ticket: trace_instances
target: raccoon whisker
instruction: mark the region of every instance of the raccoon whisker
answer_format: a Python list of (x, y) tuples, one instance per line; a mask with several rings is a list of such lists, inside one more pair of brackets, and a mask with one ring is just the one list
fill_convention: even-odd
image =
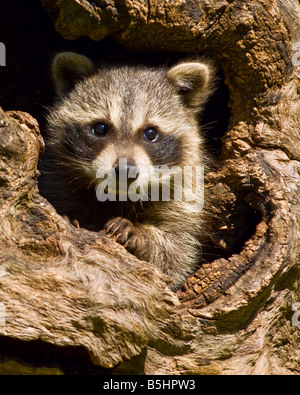
[(92, 180), (91, 180), (89, 184), (88, 183), (88, 188), (89, 190), (92, 186), (94, 187), (94, 191), (96, 191), (97, 188), (99, 183), (96, 178)]
[(75, 160), (74, 159), (79, 162), (86, 166), (86, 163), (92, 163), (90, 159), (80, 155), (76, 150), (76, 147), (70, 145), (70, 148), (64, 144), (61, 143), (61, 141), (57, 140), (54, 142), (49, 143), (55, 147), (56, 146), (60, 153), (60, 158), (62, 159), (66, 159), (66, 161), (70, 161), (71, 158), (73, 162)]
[(211, 129), (219, 122), (217, 121), (212, 121), (205, 124), (202, 124), (201, 127), (201, 132), (210, 130)]
[[(189, 201), (182, 203), (174, 200), (176, 189), (185, 178), (189, 181), (190, 176), (183, 173), (185, 165), (193, 158), (195, 165), (203, 165), (202, 137), (200, 133), (199, 116), (203, 104), (212, 90), (210, 82), (213, 73), (211, 64), (199, 61), (186, 61), (170, 67), (154, 68), (125, 66), (105, 67), (100, 71), (96, 70), (92, 61), (82, 55), (65, 52), (55, 56), (52, 66), (52, 73), (58, 97), (56, 104), (52, 109), (48, 108), (46, 150), (40, 185), (42, 193), (59, 212), (77, 220), (82, 227), (97, 231), (105, 228), (105, 224), (110, 220), (119, 227), (117, 243), (121, 241), (138, 258), (155, 265), (174, 280), (170, 287), (175, 291), (198, 266), (200, 247), (199, 241), (202, 231), (203, 215), (197, 212)], [(120, 199), (123, 187), (111, 178), (97, 178), (99, 164), (111, 165), (119, 157), (126, 158), (140, 168), (140, 174), (136, 177), (138, 187), (132, 190), (132, 202), (129, 197), (131, 190), (127, 190), (127, 201)], [(97, 200), (97, 188), (103, 186), (118, 194), (120, 198), (103, 203)], [(186, 195), (193, 197), (195, 183), (192, 179)], [(204, 130), (211, 127), (211, 123), (204, 125)], [(80, 83), (72, 80), (73, 74)], [(140, 134), (141, 125), (146, 125)], [(143, 169), (142, 164), (150, 164)], [(166, 203), (165, 196), (171, 200)]]
[(76, 181), (76, 184), (73, 185), (73, 187), (72, 191), (75, 192), (80, 190), (81, 189), (86, 187), (87, 186), (85, 182), (77, 182), (79, 181), (75, 179), (71, 181), (70, 180), (70, 184), (71, 184), (75, 183), (73, 182)]
[[(77, 185), (79, 185), (79, 182), (78, 181), (82, 179), (82, 176), (79, 176), (71, 178), (67, 181), (70, 183), (74, 183), (76, 180)], [(86, 185), (86, 180), (85, 182), (80, 185)]]
[(39, 102), (35, 101), (33, 101), (33, 103), (41, 108), (44, 108), (42, 109), (47, 110), (48, 113), (49, 111), (49, 106), (47, 106)]
[(87, 188), (86, 184), (84, 183), (80, 184), (78, 184), (74, 185), (71, 191), (72, 191), (72, 193), (78, 192), (79, 191), (83, 189), (83, 188)]
[[(136, 208), (134, 204), (132, 207), (133, 207), (133, 210), (136, 218), (138, 218), (138, 213)], [(140, 206), (142, 207), (142, 201), (141, 203), (139, 199)]]
[(160, 167), (164, 166), (165, 167), (170, 167), (177, 166), (178, 164), (178, 162), (174, 161), (175, 162), (171, 162), (163, 163), (164, 162), (156, 164), (155, 166)]
[(72, 156), (70, 152), (70, 154), (61, 154), (59, 160), (55, 160), (52, 162), (58, 165), (61, 165), (66, 168), (70, 168), (76, 170), (89, 169), (91, 169), (91, 161), (90, 163), (86, 160)]

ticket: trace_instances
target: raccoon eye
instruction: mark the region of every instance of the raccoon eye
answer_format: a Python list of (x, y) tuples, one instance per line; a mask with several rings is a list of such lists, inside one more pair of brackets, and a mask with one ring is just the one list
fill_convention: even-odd
[(108, 130), (107, 126), (103, 123), (98, 123), (94, 125), (92, 129), (92, 134), (96, 136), (105, 136), (107, 134)]
[(153, 128), (148, 128), (144, 133), (144, 137), (146, 141), (151, 142), (155, 142), (158, 138), (159, 134), (157, 130)]

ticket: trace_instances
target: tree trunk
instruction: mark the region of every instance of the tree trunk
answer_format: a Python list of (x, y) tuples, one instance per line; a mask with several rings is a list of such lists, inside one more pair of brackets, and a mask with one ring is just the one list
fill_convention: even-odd
[[(1, 352), (0, 371), (23, 372), (28, 363), (27, 345), (44, 350), (39, 367), (30, 368), (34, 372), (68, 373), (63, 362), (71, 355), (78, 363), (72, 372), (83, 372), (81, 361), (91, 360), (87, 372), (168, 374), (300, 374), (300, 325), (296, 302), (300, 302), (299, 265), (300, 261), (300, 76), (299, 72), (300, 30), (300, 6), (296, 0), (211, 1), (181, 0), (159, 2), (136, 0), (102, 1), (70, 0), (53, 1), (42, 0), (42, 4), (50, 15), (58, 32), (67, 40), (86, 36), (99, 41), (109, 34), (129, 50), (139, 51), (200, 52), (215, 60), (223, 71), (229, 92), (230, 121), (222, 139), (222, 152), (216, 159), (215, 169), (206, 175), (206, 206), (211, 215), (207, 228), (207, 260), (176, 294), (167, 288), (168, 279), (155, 268), (138, 260), (102, 234), (75, 228), (57, 214), (49, 203), (39, 195), (37, 187), (37, 165), (43, 146), (37, 123), (30, 115), (19, 112), (0, 112), (0, 308), (0, 348)], [(45, 368), (43, 356), (47, 353), (53, 355), (56, 362)], [(215, 251), (220, 255), (216, 259), (212, 258)]]

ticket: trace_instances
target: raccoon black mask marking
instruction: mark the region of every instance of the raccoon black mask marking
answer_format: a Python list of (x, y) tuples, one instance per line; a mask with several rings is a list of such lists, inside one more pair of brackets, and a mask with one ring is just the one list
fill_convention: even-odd
[[(57, 54), (52, 65), (53, 77), (59, 99), (47, 117), (48, 125), (45, 156), (41, 166), (40, 191), (54, 206), (60, 214), (67, 216), (81, 226), (96, 231), (104, 228), (108, 237), (112, 237), (140, 259), (153, 263), (173, 279), (172, 288), (177, 289), (194, 270), (199, 262), (200, 245), (198, 241), (202, 226), (202, 211), (186, 199), (175, 201), (173, 189), (169, 201), (151, 201), (151, 187), (149, 188), (149, 174), (155, 173), (160, 166), (182, 170), (186, 167), (202, 166), (203, 160), (203, 148), (197, 117), (202, 105), (210, 92), (211, 67), (198, 61), (182, 63), (171, 68), (119, 67), (96, 70), (94, 64), (84, 56), (69, 52)], [(113, 169), (116, 175), (114, 186), (117, 199), (100, 202), (96, 192), (102, 179), (97, 173), (100, 168)], [(139, 182), (137, 192), (144, 193), (150, 198), (121, 201), (119, 178), (125, 172), (128, 185)], [(194, 193), (194, 179), (188, 188), (187, 195)], [(128, 176), (135, 169), (133, 177)], [(169, 188), (174, 189), (174, 181)]]

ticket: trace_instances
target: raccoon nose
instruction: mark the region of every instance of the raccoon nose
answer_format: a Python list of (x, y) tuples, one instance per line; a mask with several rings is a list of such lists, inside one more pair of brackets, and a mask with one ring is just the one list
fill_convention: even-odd
[(118, 180), (123, 177), (127, 177), (128, 181), (134, 182), (133, 181), (138, 178), (139, 170), (138, 166), (136, 164), (133, 160), (129, 160), (122, 158), (115, 162), (116, 163), (112, 166), (115, 170), (116, 177)]

